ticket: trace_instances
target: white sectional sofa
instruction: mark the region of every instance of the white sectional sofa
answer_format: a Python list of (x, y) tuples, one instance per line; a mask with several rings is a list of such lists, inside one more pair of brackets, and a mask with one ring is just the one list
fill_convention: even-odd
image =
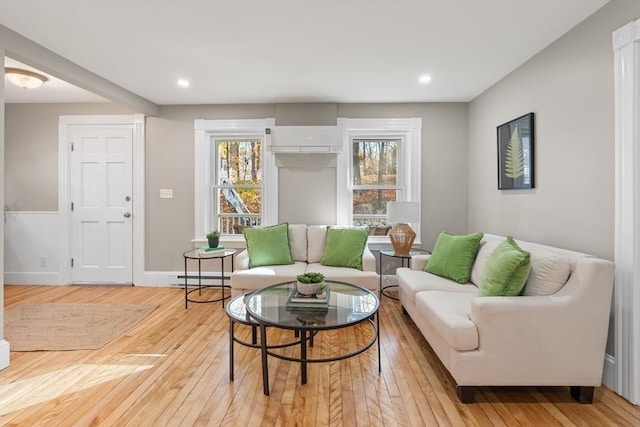
[(519, 296), (478, 296), (478, 286), (485, 266), (492, 252), (505, 238), (493, 235), (484, 235), (472, 268), (469, 283), (463, 284), (423, 271), (430, 255), (413, 256), (411, 268), (401, 268), (397, 270), (400, 298), (404, 311), (408, 313), (456, 382), (458, 396), (463, 403), (473, 402), (475, 386), (570, 386), (571, 395), (582, 403), (592, 403), (594, 388), (601, 385), (613, 287), (614, 266), (612, 262), (585, 254), (529, 242), (517, 241), (519, 246), (530, 253), (531, 267), (525, 287)]
[(318, 272), (324, 274), (326, 280), (340, 281), (355, 284), (373, 290), (378, 290), (378, 276), (376, 272), (376, 259), (366, 245), (362, 257), (362, 270), (354, 268), (322, 265), (321, 260), (324, 252), (327, 229), (326, 225), (289, 224), (288, 229), (290, 250), (294, 263), (286, 265), (268, 265), (250, 268), (249, 252), (245, 249), (235, 257), (234, 271), (231, 275), (232, 294), (247, 293), (270, 285), (293, 280), (300, 274), (307, 272)]

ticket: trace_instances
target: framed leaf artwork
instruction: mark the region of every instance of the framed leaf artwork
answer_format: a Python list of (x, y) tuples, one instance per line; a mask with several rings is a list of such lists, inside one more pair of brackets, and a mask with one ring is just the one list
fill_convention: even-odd
[(501, 125), (497, 127), (498, 161), (498, 189), (502, 190), (515, 189), (529, 189), (534, 188), (534, 113), (529, 113)]

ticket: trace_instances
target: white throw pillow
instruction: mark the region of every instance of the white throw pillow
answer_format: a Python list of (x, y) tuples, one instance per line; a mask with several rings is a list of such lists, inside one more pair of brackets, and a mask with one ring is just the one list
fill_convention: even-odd
[(289, 243), (292, 257), (294, 261), (307, 262), (307, 226), (304, 224), (289, 224), (288, 231)]
[(480, 245), (471, 271), (470, 277), (470, 281), (475, 285), (479, 286), (482, 275), (488, 259), (496, 248), (505, 239), (499, 240), (491, 239), (489, 240), (483, 240)]
[(307, 228), (307, 263), (320, 263), (323, 255), (326, 238), (327, 226), (325, 225), (309, 225)]
[(527, 296), (535, 296), (552, 295), (562, 288), (567, 281), (571, 272), (571, 264), (568, 258), (550, 252), (531, 250), (531, 268), (529, 276), (524, 288), (521, 294)]

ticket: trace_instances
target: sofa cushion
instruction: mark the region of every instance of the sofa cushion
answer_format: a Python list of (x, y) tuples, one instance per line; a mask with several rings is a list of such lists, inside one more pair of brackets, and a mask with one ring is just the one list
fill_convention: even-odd
[(377, 291), (379, 287), (379, 277), (375, 271), (361, 271), (357, 269), (345, 267), (339, 267), (325, 266), (319, 263), (312, 263), (307, 265), (306, 272), (317, 272), (321, 273), (325, 276), (325, 280), (344, 282), (364, 287), (368, 289)]
[(444, 291), (460, 293), (468, 293), (473, 295), (477, 294), (478, 288), (474, 285), (470, 283), (461, 287), (458, 283), (446, 278), (422, 271), (410, 269), (405, 267), (396, 269), (396, 276), (401, 292), (411, 303), (415, 303), (415, 296), (418, 292), (425, 291)]
[(278, 225), (263, 227), (251, 227), (243, 229), (250, 260), (249, 265), (250, 268), (268, 265), (278, 265), (293, 264), (293, 260), (289, 244), (288, 231), (288, 223), (283, 223)]
[(490, 256), (498, 245), (502, 242), (503, 238), (499, 239), (487, 239), (486, 235), (479, 247), (471, 272), (470, 281), (476, 285), (479, 285), (481, 280), (482, 274), (486, 266), (486, 263)]
[(327, 225), (309, 225), (307, 228), (307, 240), (308, 244), (307, 253), (307, 261), (310, 263), (320, 263), (324, 251), (327, 229)]
[(530, 253), (521, 249), (510, 236), (494, 250), (487, 262), (480, 282), (478, 296), (514, 296), (520, 293), (527, 279), (530, 269)]
[(288, 231), (290, 248), (292, 257), (294, 261), (298, 261), (307, 262), (307, 226), (304, 224), (289, 224)]
[(302, 274), (306, 271), (307, 263), (303, 262), (297, 262), (287, 265), (273, 265), (256, 267), (245, 270), (236, 270), (232, 273), (231, 286), (235, 289), (257, 290), (275, 284), (294, 280), (297, 275)]
[(471, 302), (476, 296), (472, 294), (436, 291), (425, 291), (416, 293), (416, 307), (436, 333), (455, 351), (469, 351), (477, 349), (479, 345), (478, 331), (476, 326), (469, 317)]
[(531, 259), (531, 270), (521, 294), (528, 296), (545, 295), (550, 295), (555, 293), (562, 288), (567, 281), (571, 272), (571, 265), (570, 260), (566, 257), (539, 249), (530, 249)]
[(369, 233), (367, 229), (329, 227), (326, 234), (326, 239), (321, 264), (326, 266), (355, 268), (361, 270), (363, 269), (362, 262), (362, 255), (366, 246)]
[(424, 271), (451, 279), (461, 284), (468, 283), (470, 274), (474, 262), (483, 233), (477, 233), (460, 236), (451, 234), (447, 232), (441, 232), (434, 247), (432, 254), (427, 263)]

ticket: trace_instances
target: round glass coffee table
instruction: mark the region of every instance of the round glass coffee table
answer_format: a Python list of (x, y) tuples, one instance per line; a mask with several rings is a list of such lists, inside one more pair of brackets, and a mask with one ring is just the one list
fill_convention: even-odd
[[(290, 361), (301, 363), (301, 384), (307, 384), (307, 363), (317, 363), (338, 361), (361, 354), (378, 341), (378, 365), (380, 373), (379, 316), (377, 315), (380, 303), (376, 294), (362, 287), (342, 282), (324, 281), (329, 289), (329, 300), (326, 308), (310, 307), (291, 307), (286, 304), (295, 286), (295, 282), (287, 282), (270, 286), (254, 292), (246, 298), (246, 312), (251, 319), (257, 323), (260, 330), (260, 345), (262, 358), (263, 390), (265, 395), (269, 395), (268, 368), (267, 357), (271, 356)], [(326, 358), (307, 358), (307, 345), (313, 345), (313, 337), (321, 331), (350, 327), (365, 322), (371, 326), (373, 333), (371, 339), (355, 351)], [(293, 330), (300, 334), (300, 357), (291, 357), (272, 351), (277, 347), (268, 345), (266, 327), (273, 327)]]

